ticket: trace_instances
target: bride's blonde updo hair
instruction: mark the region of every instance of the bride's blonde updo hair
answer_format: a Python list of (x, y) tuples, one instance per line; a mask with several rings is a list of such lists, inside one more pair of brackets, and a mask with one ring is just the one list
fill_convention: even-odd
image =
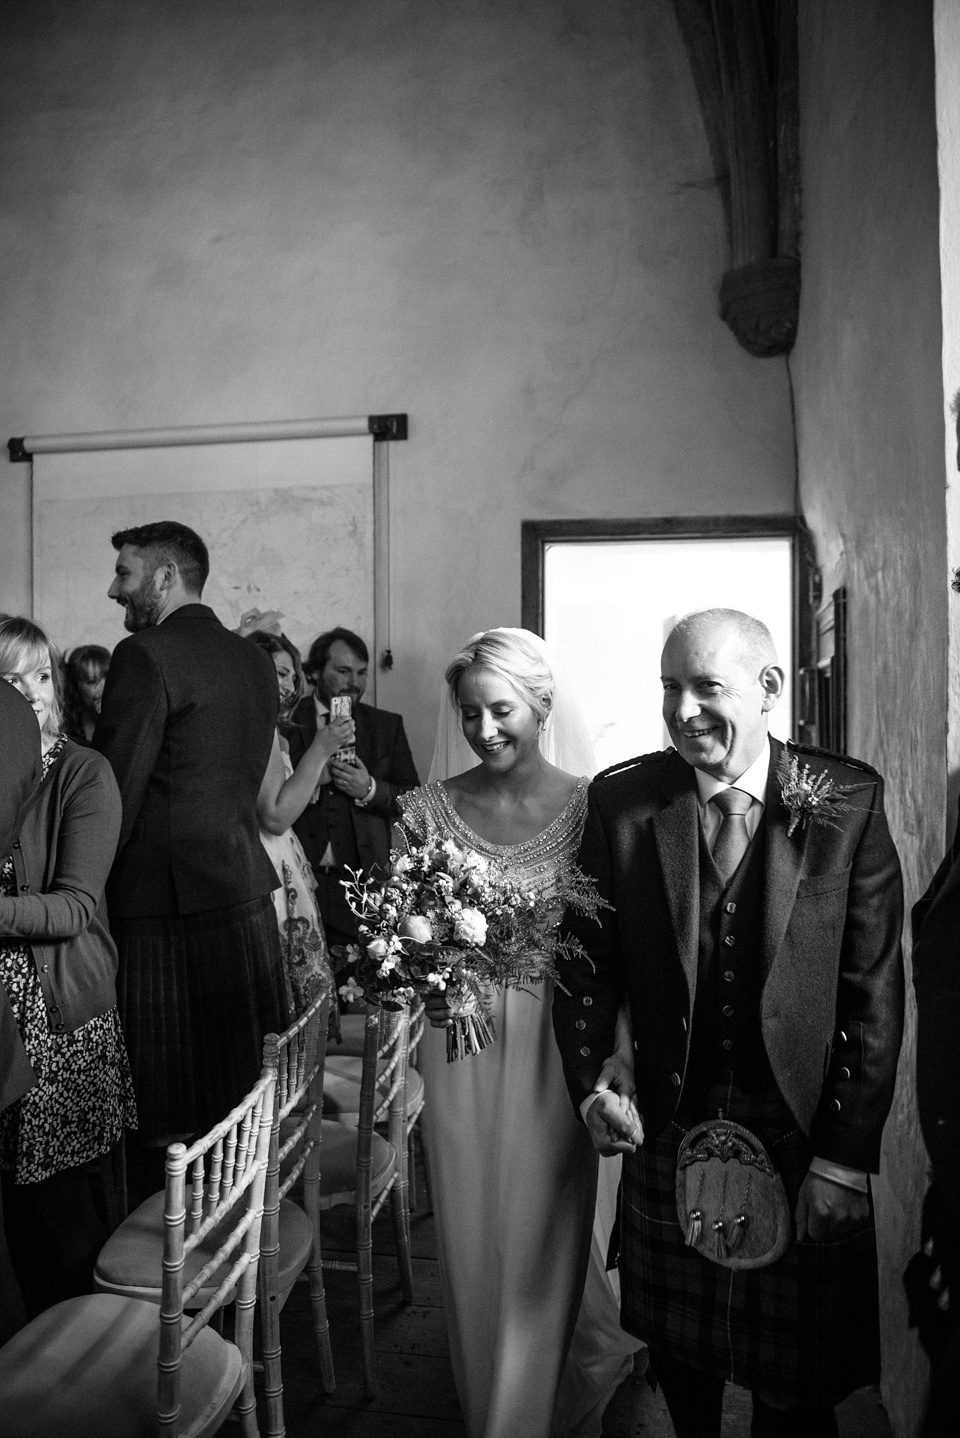
[(539, 653), (519, 635), (503, 629), (493, 629), (471, 639), (452, 661), (445, 672), (450, 701), (455, 711), (459, 708), (458, 688), (462, 676), (470, 669), (485, 669), (495, 674), (508, 683), (533, 710), (542, 729), (548, 719), (553, 703), (555, 684), (553, 674)]

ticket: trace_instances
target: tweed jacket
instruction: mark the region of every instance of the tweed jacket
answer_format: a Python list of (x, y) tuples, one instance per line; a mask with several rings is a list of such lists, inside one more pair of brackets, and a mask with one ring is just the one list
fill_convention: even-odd
[(109, 931), (103, 893), (117, 846), (121, 819), (120, 798), (111, 768), (100, 754), (68, 741), (25, 815), (12, 851), (17, 893), (0, 897), (0, 943), (10, 940), (26, 944), (32, 954), (44, 1000), (50, 1031), (71, 1032), (116, 1006), (117, 952)]
[[(353, 709), (357, 754), (376, 781), (376, 793), (367, 806), (350, 805), (350, 814), (362, 871), (366, 872), (388, 863), (392, 823), (400, 816), (398, 796), (419, 786), (419, 780), (400, 715), (360, 703)], [(290, 724), (282, 727), (289, 744), (291, 762), (296, 766), (315, 736), (317, 724), (315, 701), (308, 695), (295, 709)], [(322, 856), (312, 834), (317, 805), (309, 805), (293, 826), (311, 862), (318, 863)]]
[(226, 630), (209, 607), (192, 603), (175, 610), (159, 624), (125, 638), (114, 650), (93, 743), (111, 761), (123, 802), (123, 821), (117, 857), (107, 890), (111, 919), (191, 914), (240, 905), (271, 893), (279, 881), (260, 841), (256, 805), (274, 737), (279, 700), (274, 664), (260, 648)]
[[(809, 824), (786, 836), (791, 816), (783, 802), (776, 771), (783, 746), (773, 740), (765, 807), (760, 1019), (763, 1042), (778, 1088), (819, 1158), (864, 1171), (877, 1171), (882, 1130), (892, 1099), (903, 1017), (902, 888), (899, 863), (884, 816), (882, 778), (864, 765), (816, 750), (797, 749), (800, 760), (844, 788), (848, 808), (831, 824)], [(553, 1001), (554, 1024), (571, 1098), (578, 1109), (614, 1046), (614, 1031), (621, 998), (627, 996), (633, 1024), (638, 1102), (649, 1135), (662, 1131), (677, 1109), (689, 1054), (698, 962), (698, 798), (694, 770), (672, 749), (609, 770), (592, 784), (579, 862), (613, 908), (603, 911), (600, 925), (568, 914), (565, 929), (583, 943), (588, 957), (566, 964)]]

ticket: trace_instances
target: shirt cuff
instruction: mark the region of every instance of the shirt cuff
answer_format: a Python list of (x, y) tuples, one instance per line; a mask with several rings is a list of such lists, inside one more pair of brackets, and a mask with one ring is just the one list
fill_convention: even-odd
[(587, 1113), (592, 1105), (600, 1096), (600, 1091), (596, 1091), (591, 1093), (581, 1104), (579, 1109), (582, 1119), (586, 1120)]
[(810, 1172), (838, 1185), (864, 1194), (868, 1192), (867, 1174), (862, 1171), (852, 1169), (814, 1156), (810, 1164)]
[(375, 778), (371, 774), (370, 779), (370, 786), (368, 791), (364, 798), (355, 800), (356, 807), (364, 807), (372, 801), (377, 791), (377, 786)]

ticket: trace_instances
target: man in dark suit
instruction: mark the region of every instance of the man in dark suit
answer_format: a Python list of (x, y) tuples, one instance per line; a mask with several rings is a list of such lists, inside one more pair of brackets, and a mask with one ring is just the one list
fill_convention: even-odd
[(334, 721), (344, 748), (355, 748), (354, 757), (333, 758), (324, 769), (314, 799), (293, 825), (318, 879), (317, 900), (329, 944), (348, 944), (357, 941), (357, 923), (345, 899), (342, 883), (348, 869), (369, 875), (388, 862), (392, 822), (399, 816), (398, 795), (420, 784), (400, 715), (361, 703), (368, 677), (369, 653), (361, 637), (340, 626), (320, 635), (311, 646), (304, 670), (315, 685), (315, 693), (301, 701), (284, 731), (294, 768), (310, 746), (319, 724), (330, 722), (331, 699), (344, 695), (350, 700), (351, 717)]
[(111, 926), (119, 951), (118, 997), (137, 1094), (141, 1144), (158, 1147), (208, 1128), (240, 1100), (260, 1072), (262, 1036), (288, 1022), (278, 935), (271, 895), (278, 881), (260, 841), (255, 805), (274, 737), (279, 697), (273, 666), (265, 652), (227, 631), (200, 598), (209, 567), (205, 544), (192, 530), (167, 520), (119, 532), (111, 538), (118, 555), (109, 595), (125, 608), (125, 626), (133, 632), (114, 651), (93, 742), (113, 766), (124, 806), (119, 848), (107, 889)]
[[(892, 1097), (902, 1026), (901, 887), (899, 864), (884, 818), (881, 778), (866, 766), (814, 750), (788, 749), (768, 737), (767, 719), (784, 680), (766, 626), (736, 611), (711, 609), (679, 621), (663, 654), (664, 716), (676, 748), (610, 769), (592, 785), (580, 861), (610, 905), (599, 923), (568, 921), (588, 956), (567, 966), (552, 1007), (569, 1089), (601, 1153), (629, 1149), (624, 1163), (621, 1268), (623, 1326), (647, 1341), (679, 1438), (717, 1438), (725, 1379), (753, 1390), (753, 1435), (836, 1435), (833, 1406), (855, 1387), (875, 1379), (879, 1365), (876, 1254), (867, 1176), (879, 1168), (881, 1133)], [(782, 1177), (795, 1228), (785, 1253), (765, 1266), (745, 1270), (721, 1265), (733, 1243), (733, 1213), (708, 1258), (678, 1217), (675, 1173), (682, 1134), (721, 1114), (759, 1137)], [(622, 1100), (633, 1078), (622, 1064), (614, 1093), (600, 1076), (624, 998), (632, 1016), (636, 1096), (644, 1133), (639, 1135)]]

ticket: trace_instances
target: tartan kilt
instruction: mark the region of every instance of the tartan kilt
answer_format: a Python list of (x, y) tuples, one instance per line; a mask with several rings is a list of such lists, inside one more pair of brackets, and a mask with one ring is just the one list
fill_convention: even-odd
[(118, 919), (111, 928), (118, 948), (118, 1005), (130, 1059), (140, 1121), (139, 1142), (147, 1145), (205, 1132), (226, 1115), (252, 1087), (261, 1072), (263, 1035), (284, 1030), (289, 1020), (279, 936), (272, 895), (239, 905), (188, 915)]
[(876, 1247), (873, 1218), (839, 1241), (793, 1243), (779, 1260), (764, 1268), (739, 1272), (713, 1263), (685, 1245), (676, 1209), (675, 1172), (680, 1141), (687, 1128), (719, 1112), (760, 1136), (783, 1179), (791, 1212), (813, 1153), (809, 1142), (799, 1131), (776, 1088), (748, 1095), (725, 1084), (713, 1086), (701, 1113), (684, 1124), (671, 1123), (663, 1133), (624, 1160), (620, 1260), (623, 1328), (680, 1362), (747, 1388), (772, 1407), (834, 1406), (855, 1389), (879, 1380), (879, 1325)]

